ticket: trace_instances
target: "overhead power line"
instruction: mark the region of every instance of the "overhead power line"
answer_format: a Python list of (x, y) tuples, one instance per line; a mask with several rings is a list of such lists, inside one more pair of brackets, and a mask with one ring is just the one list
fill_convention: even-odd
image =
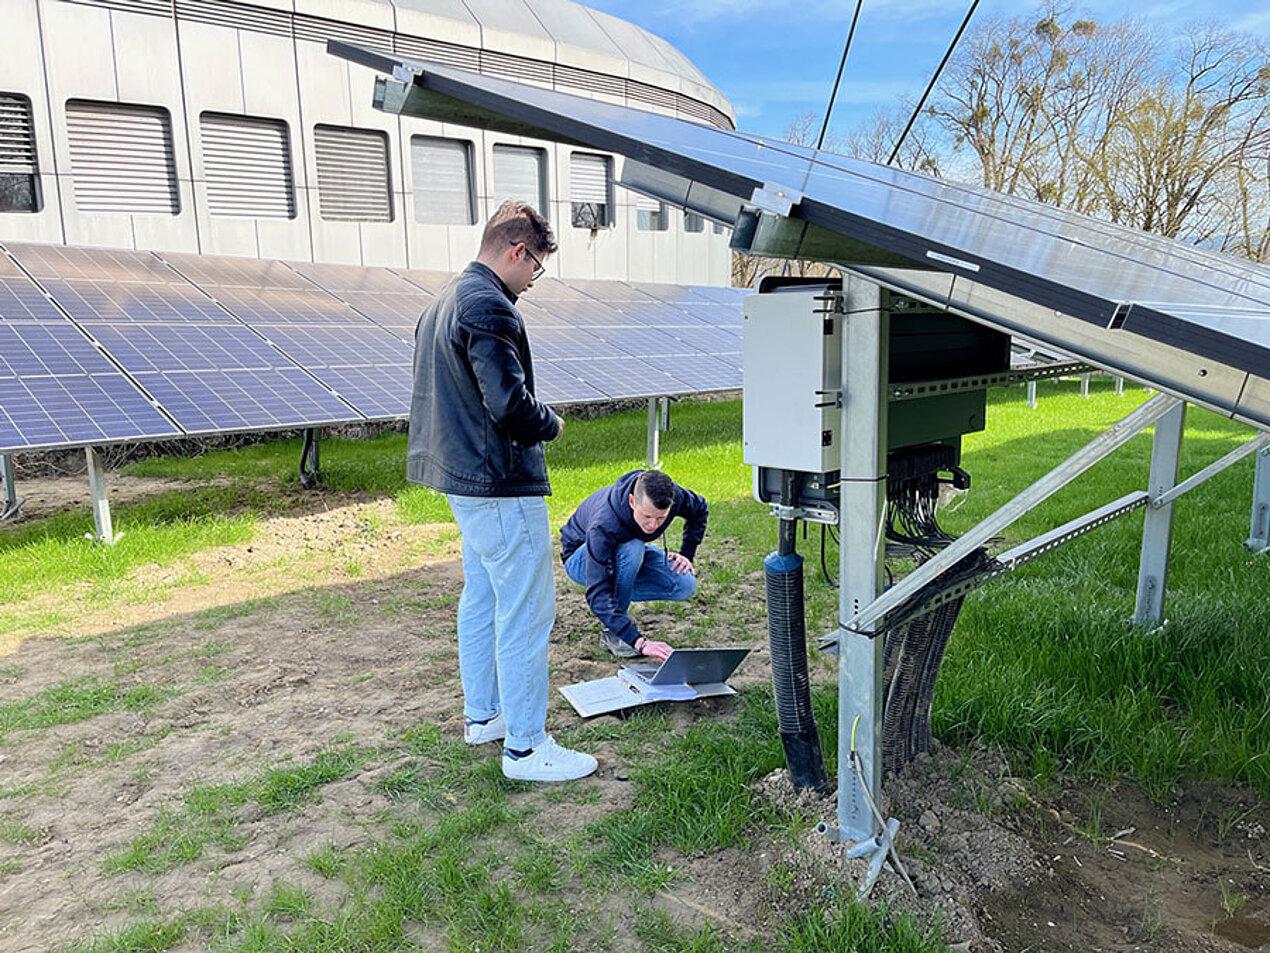
[(904, 141), (915, 122), (932, 90), (970, 21), (980, 0), (972, 0), (970, 7), (957, 33), (953, 39), (939, 65), (932, 76), (925, 91), (909, 119), (905, 128), (896, 143), (887, 161), (887, 165), (894, 164)]
[(817, 151), (821, 149), (828, 129), (830, 118), (849, 51), (862, 6), (862, 0), (857, 0), (855, 9), (830, 98), (826, 110), (823, 123), (816, 146)]

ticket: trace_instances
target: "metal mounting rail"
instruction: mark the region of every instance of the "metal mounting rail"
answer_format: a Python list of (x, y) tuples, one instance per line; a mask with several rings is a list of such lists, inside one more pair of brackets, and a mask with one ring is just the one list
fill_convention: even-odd
[[(1148, 492), (1135, 491), (1008, 550), (995, 557), (995, 565), (940, 591), (911, 611), (899, 607), (882, 619), (879, 628), (884, 630), (892, 627), (894, 620), (906, 621), (932, 611), (965, 595), (989, 581), (1054, 550), (1066, 543), (1098, 528), (1130, 512), (1147, 506), (1150, 501)], [(818, 638), (818, 647), (825, 651), (835, 651), (838, 643), (837, 633), (831, 633)]]
[(890, 403), (963, 391), (978, 390), (986, 388), (1087, 373), (1094, 369), (1087, 363), (1074, 361), (1017, 369), (991, 374), (977, 375), (968, 377), (906, 383), (891, 383), (888, 388), (888, 399)]

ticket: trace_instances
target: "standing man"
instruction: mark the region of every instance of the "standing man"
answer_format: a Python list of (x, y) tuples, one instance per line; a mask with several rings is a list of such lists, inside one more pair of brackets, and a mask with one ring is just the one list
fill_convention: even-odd
[[(692, 560), (706, 530), (709, 508), (703, 497), (676, 484), (668, 475), (656, 470), (636, 470), (622, 476), (614, 485), (595, 490), (578, 508), (560, 532), (565, 571), (574, 582), (585, 586), (588, 605), (604, 626), (604, 642), (613, 654), (627, 659), (642, 654), (665, 660), (672, 651), (671, 645), (642, 636), (626, 613), (631, 601), (686, 600), (696, 593), (697, 584)], [(671, 553), (652, 543), (661, 537), (676, 516), (685, 521), (680, 551)]]
[(551, 493), (542, 444), (562, 434), (564, 421), (535, 397), (532, 362), (525, 327), (514, 303), (544, 271), (544, 260), (557, 249), (549, 222), (525, 203), (505, 202), (486, 223), (478, 256), (424, 311), (417, 326), (413, 390), (408, 440), (408, 479), (445, 493), (461, 533), (465, 584), (458, 608), (458, 645), (468, 744), (503, 740), (502, 771), (509, 779), (559, 781), (585, 777), (597, 769), (596, 758), (558, 745), (545, 730), (548, 684), (548, 639), (555, 620), (555, 598), (546, 496)]

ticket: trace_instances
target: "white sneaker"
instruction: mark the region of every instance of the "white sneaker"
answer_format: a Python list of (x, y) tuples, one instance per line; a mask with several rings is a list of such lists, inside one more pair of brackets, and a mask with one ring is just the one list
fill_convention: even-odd
[(475, 722), (468, 720), (465, 724), (465, 742), (470, 745), (476, 745), (503, 739), (506, 734), (506, 727), (503, 715), (501, 712), (484, 723)]
[(502, 769), (505, 776), (512, 779), (531, 781), (565, 781), (586, 777), (596, 770), (598, 763), (593, 756), (566, 748), (556, 743), (550, 735), (545, 741), (524, 757), (515, 757), (505, 747), (502, 759)]

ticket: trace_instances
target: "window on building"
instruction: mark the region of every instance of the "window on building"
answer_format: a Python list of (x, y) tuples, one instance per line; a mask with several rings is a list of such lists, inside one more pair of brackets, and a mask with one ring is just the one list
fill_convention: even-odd
[(86, 100), (70, 100), (65, 105), (75, 205), (82, 212), (176, 215), (181, 211), (170, 117), (165, 108)]
[(472, 168), (472, 147), (471, 142), (417, 135), (411, 138), (412, 183), (415, 221), (424, 224), (469, 225), (476, 222)]
[(32, 109), (29, 98), (20, 95), (0, 92), (0, 212), (39, 212), (42, 206), (39, 184)]
[(596, 229), (612, 225), (614, 220), (610, 213), (612, 207), (612, 185), (611, 160), (607, 156), (585, 153), (573, 153), (571, 157), (570, 175), (571, 223), (574, 227)]
[(545, 217), (549, 217), (545, 172), (546, 168), (546, 152), (537, 148), (507, 145), (494, 145), (493, 150), (493, 195), (495, 208), (507, 201), (519, 201), (528, 203)]
[(700, 233), (704, 231), (705, 225), (705, 220), (701, 215), (691, 212), (685, 211), (684, 216), (684, 231), (690, 233)]
[(358, 222), (391, 222), (393, 214), (389, 174), (388, 137), (383, 131), (323, 125), (314, 127), (314, 137), (320, 217), (324, 220)]
[(637, 229), (641, 231), (665, 231), (669, 225), (666, 204), (636, 193)]
[(263, 218), (294, 218), (296, 214), (293, 176), (287, 124), (283, 121), (236, 115), (203, 112), (200, 116), (200, 127), (209, 211), (212, 215)]

